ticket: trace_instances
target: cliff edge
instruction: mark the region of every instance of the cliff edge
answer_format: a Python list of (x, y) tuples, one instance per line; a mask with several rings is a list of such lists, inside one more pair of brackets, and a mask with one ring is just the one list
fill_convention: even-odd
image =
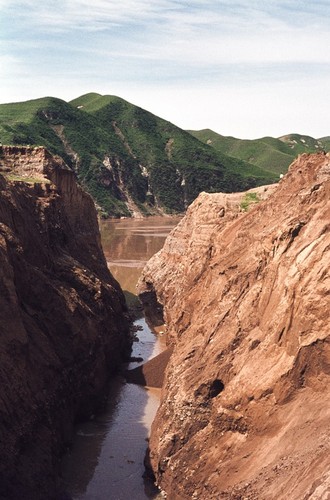
[(50, 155), (44, 148), (1, 146), (0, 151), (0, 337), (0, 432), (1, 450), (0, 473), (0, 498), (13, 500), (22, 499), (32, 500), (57, 498), (59, 491), (58, 472), (60, 455), (70, 440), (74, 421), (91, 415), (104, 399), (109, 374), (115, 371), (130, 347), (127, 313), (124, 298), (119, 286), (108, 270), (101, 246), (96, 213), (92, 199), (77, 185), (74, 174), (61, 159)]
[(185, 217), (168, 238), (163, 249), (147, 265), (139, 285), (142, 300), (158, 306), (158, 321), (163, 314), (173, 352), (166, 371), (161, 404), (153, 424), (150, 445), (150, 462), (157, 481), (172, 500), (193, 498), (204, 499), (326, 499), (330, 493), (330, 338), (329, 334), (330, 290), (329, 268), (330, 260), (330, 154), (304, 154), (297, 159), (269, 197), (244, 213), (232, 206), (232, 195), (200, 195), (190, 207)]

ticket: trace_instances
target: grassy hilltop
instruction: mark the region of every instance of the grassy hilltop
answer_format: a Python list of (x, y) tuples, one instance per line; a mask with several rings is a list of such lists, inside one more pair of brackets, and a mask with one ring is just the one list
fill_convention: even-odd
[(273, 182), (278, 179), (279, 169), (247, 161), (228, 152), (211, 147), (202, 140), (166, 121), (118, 97), (90, 93), (68, 102), (53, 97), (49, 97), (18, 103), (0, 105), (0, 140), (1, 144), (44, 145), (51, 152), (61, 156), (76, 173), (81, 183), (93, 197), (105, 216), (128, 216), (137, 211), (144, 214), (181, 212), (202, 191), (218, 191), (231, 192)]
[(243, 140), (232, 137), (227, 137), (216, 133), (208, 129), (197, 131), (188, 131), (196, 138), (220, 152), (229, 156), (246, 161), (272, 173), (282, 174), (286, 172), (287, 168), (297, 155), (306, 152), (329, 151), (330, 147), (330, 137), (318, 139), (303, 135), (295, 134), (290, 134), (279, 138), (265, 137), (254, 140)]

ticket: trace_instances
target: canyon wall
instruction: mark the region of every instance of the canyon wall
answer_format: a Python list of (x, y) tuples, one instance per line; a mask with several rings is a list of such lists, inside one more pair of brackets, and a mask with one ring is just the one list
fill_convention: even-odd
[(121, 289), (108, 270), (101, 246), (96, 212), (92, 199), (76, 183), (75, 175), (60, 158), (51, 156), (44, 148), (16, 147), (2, 146), (0, 150), (0, 301), (0, 430), (1, 450), (0, 473), (0, 498), (13, 500), (18, 499), (32, 500), (58, 498), (60, 490), (58, 476), (60, 456), (70, 441), (74, 420), (89, 417), (104, 402), (109, 375), (116, 370), (130, 348), (129, 324), (125, 302)]
[(190, 207), (185, 217), (168, 238), (163, 249), (147, 264), (139, 285), (142, 301), (158, 305), (158, 322), (162, 311), (173, 352), (166, 371), (161, 404), (153, 424), (150, 442), (150, 462), (157, 482), (171, 500), (198, 499), (327, 499), (330, 493), (330, 338), (329, 334), (330, 290), (329, 270), (330, 260), (330, 154), (305, 154), (298, 158), (268, 198), (252, 207), (245, 213), (241, 211), (242, 204), (233, 195), (201, 194)]

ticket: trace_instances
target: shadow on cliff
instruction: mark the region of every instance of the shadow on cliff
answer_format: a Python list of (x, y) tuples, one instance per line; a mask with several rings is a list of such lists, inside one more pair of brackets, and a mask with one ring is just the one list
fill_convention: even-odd
[(124, 374), (127, 382), (136, 384), (142, 386), (157, 388), (161, 388), (163, 386), (165, 370), (170, 358), (174, 348), (169, 348), (149, 360), (145, 363), (135, 368), (130, 370), (126, 370)]

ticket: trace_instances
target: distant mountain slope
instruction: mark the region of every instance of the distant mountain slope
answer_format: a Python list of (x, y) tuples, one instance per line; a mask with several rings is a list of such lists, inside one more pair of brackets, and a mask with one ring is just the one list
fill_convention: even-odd
[[(119, 183), (114, 174), (105, 163), (105, 158), (109, 152), (115, 152), (122, 165), (133, 170), (140, 170), (136, 161), (129, 165), (130, 159), (122, 143), (115, 133), (109, 134), (99, 126), (96, 120), (62, 100), (54, 98), (44, 98), (22, 103), (0, 105), (0, 137), (2, 143), (17, 144), (36, 144), (45, 146), (53, 153), (62, 157), (70, 167), (76, 171), (79, 179), (105, 213), (114, 216), (129, 215), (130, 213), (125, 202), (125, 195), (120, 191)], [(136, 194), (135, 198), (139, 203), (139, 198)], [(137, 191), (139, 186), (134, 185)]]
[(101, 96), (97, 94), (88, 94), (70, 102), (71, 104), (94, 117), (103, 128), (108, 131), (114, 131), (121, 140), (130, 156), (138, 159), (148, 180), (149, 188), (160, 205), (176, 210), (183, 210), (198, 194), (201, 190), (214, 191), (220, 190), (227, 191), (235, 189), (241, 190), (244, 184), (260, 184), (274, 181), (274, 176), (265, 174), (262, 170), (244, 162), (238, 162), (221, 153), (212, 151), (185, 131), (166, 121), (152, 114), (117, 97), (111, 96)]
[(53, 153), (61, 156), (77, 174), (81, 183), (90, 193), (105, 215), (124, 216), (165, 212), (181, 212), (202, 191), (220, 191), (229, 192), (242, 190), (258, 185), (275, 182), (276, 176), (242, 160), (229, 157), (221, 152), (207, 146), (187, 132), (152, 114), (117, 97), (92, 93), (80, 97), (68, 103), (59, 99), (50, 97), (19, 103), (0, 105), (0, 142), (4, 144), (20, 144), (43, 145)]
[(324, 148), (326, 151), (330, 151), (330, 136), (325, 136), (327, 137), (323, 137), (319, 139), (319, 140), (322, 144)]
[(297, 155), (306, 152), (312, 152), (330, 149), (330, 137), (322, 139), (315, 139), (308, 136), (296, 134), (291, 134), (278, 138), (266, 137), (254, 140), (243, 140), (232, 137), (227, 137), (216, 133), (208, 129), (197, 131), (188, 131), (195, 137), (219, 151), (230, 156), (244, 160), (256, 165), (268, 172), (279, 174), (285, 173), (287, 168)]
[(304, 135), (296, 134), (291, 134), (280, 137), (279, 140), (285, 143), (295, 154), (295, 155), (300, 154), (307, 152), (315, 152), (320, 151), (326, 148), (326, 144), (323, 143), (321, 139), (316, 139), (312, 137)]

